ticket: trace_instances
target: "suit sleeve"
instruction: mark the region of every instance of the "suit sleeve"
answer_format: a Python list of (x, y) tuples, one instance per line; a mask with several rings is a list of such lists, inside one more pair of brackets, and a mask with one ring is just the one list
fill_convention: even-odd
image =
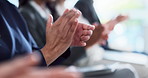
[(88, 20), (90, 24), (92, 24), (96, 22), (100, 23), (100, 21), (93, 6), (93, 3), (90, 3), (86, 1), (78, 1), (75, 6), (75, 8), (79, 9), (81, 11), (83, 16)]
[(57, 59), (52, 63), (51, 62), (50, 66), (54, 66), (63, 64), (63, 63), (67, 58), (68, 60), (68, 56), (69, 57), (71, 53), (70, 48), (68, 48), (64, 54), (63, 54)]

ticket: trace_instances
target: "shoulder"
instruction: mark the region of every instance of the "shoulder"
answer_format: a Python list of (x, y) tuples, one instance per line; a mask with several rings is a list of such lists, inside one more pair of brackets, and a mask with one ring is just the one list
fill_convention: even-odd
[(27, 5), (21, 6), (19, 9), (20, 14), (21, 13), (24, 18), (25, 18), (35, 19), (36, 17), (35, 16), (36, 10), (29, 4), (25, 4)]

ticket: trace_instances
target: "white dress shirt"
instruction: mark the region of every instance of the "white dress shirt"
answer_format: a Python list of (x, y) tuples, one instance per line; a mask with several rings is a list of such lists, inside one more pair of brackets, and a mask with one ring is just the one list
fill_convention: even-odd
[(48, 8), (44, 8), (44, 9), (39, 6), (35, 1), (32, 0), (29, 2), (31, 5), (41, 16), (43, 18), (46, 20), (49, 18), (49, 14), (51, 14), (51, 12)]
[[(56, 6), (56, 10), (59, 15), (62, 16), (62, 15), (66, 9), (67, 8), (63, 5), (57, 4)], [(85, 18), (81, 15), (78, 19), (80, 23), (89, 24), (90, 24), (86, 18)]]
[(8, 0), (8, 1), (17, 7), (19, 6), (19, 1), (17, 0)]

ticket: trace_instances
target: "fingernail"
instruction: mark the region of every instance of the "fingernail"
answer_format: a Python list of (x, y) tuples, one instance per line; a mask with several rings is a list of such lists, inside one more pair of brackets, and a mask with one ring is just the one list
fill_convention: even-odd
[(75, 22), (78, 22), (78, 19), (76, 17)]

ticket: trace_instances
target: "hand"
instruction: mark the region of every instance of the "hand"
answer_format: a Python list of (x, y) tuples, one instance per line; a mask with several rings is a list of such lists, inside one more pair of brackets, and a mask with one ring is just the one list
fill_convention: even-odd
[(75, 9), (69, 10), (67, 9), (61, 17), (53, 24), (52, 23), (52, 19), (51, 15), (50, 17), (47, 24), (46, 31), (46, 43), (45, 45), (41, 50), (43, 54), (47, 64), (50, 64), (51, 63), (66, 51), (72, 43), (74, 36), (75, 33), (78, 26), (78, 22), (77, 19), (80, 15), (79, 11), (78, 11)]
[(38, 59), (36, 55), (30, 55), (25, 57), (14, 59), (14, 60), (3, 63), (0, 64), (0, 70), (1, 68), (0, 73), (0, 78), (16, 78), (20, 76), (22, 74), (23, 76), (26, 72), (24, 71), (28, 71), (31, 69), (28, 69), (34, 65), (38, 64), (39, 59)]
[(60, 67), (61, 68), (57, 68), (47, 69), (34, 67), (34, 65), (38, 64), (39, 59), (38, 59), (39, 57), (35, 55), (29, 55), (29, 56), (21, 58), (18, 58), (12, 61), (7, 62), (0, 64), (0, 78), (80, 78), (81, 76), (81, 74), (80, 73), (72, 72), (66, 72), (65, 69)]
[(104, 32), (103, 30), (102, 35), (99, 41), (99, 44), (104, 45), (106, 44), (106, 40), (108, 39), (108, 36), (112, 30), (113, 30), (116, 25), (117, 24), (128, 19), (128, 16), (120, 15), (119, 15), (114, 19), (109, 21), (105, 24), (102, 25), (104, 29)]
[(95, 29), (95, 26), (91, 25), (87, 25), (85, 24), (79, 23), (75, 33), (73, 41), (71, 45), (72, 46), (86, 46), (86, 43), (90, 38), (92, 34), (94, 29)]
[(105, 24), (104, 23), (104, 27), (106, 24), (106, 28), (108, 25), (108, 30), (111, 31), (114, 29), (115, 25), (117, 25), (117, 24), (126, 20), (129, 18), (127, 15), (119, 15), (114, 19), (112, 19)]
[(95, 30), (94, 30), (92, 35), (88, 41), (86, 43), (87, 45), (85, 47), (86, 49), (92, 46), (98, 42), (101, 38), (102, 36), (102, 32), (104, 31), (104, 27), (100, 24), (96, 23), (92, 24), (95, 26)]
[(118, 20), (118, 24), (119, 23), (128, 19), (130, 17), (126, 15), (120, 15), (122, 14), (118, 15), (115, 19), (117, 22)]

